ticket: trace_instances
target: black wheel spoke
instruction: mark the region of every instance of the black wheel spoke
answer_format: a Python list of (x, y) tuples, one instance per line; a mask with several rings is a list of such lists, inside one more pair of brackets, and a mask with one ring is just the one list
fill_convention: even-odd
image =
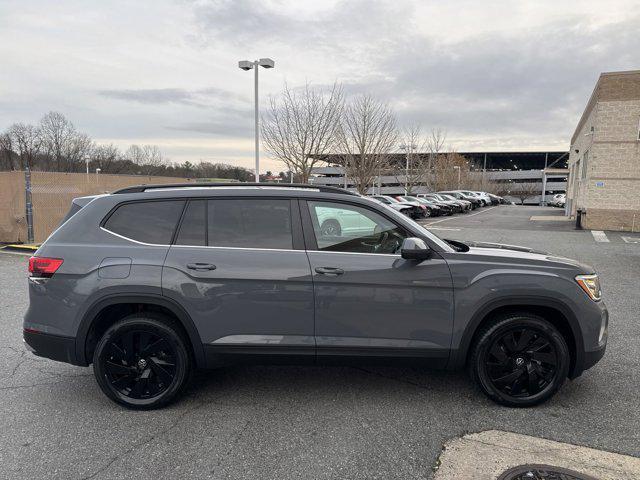
[(131, 367), (120, 364), (122, 363), (118, 363), (111, 361), (107, 361), (105, 365), (106, 369), (112, 374), (125, 375), (130, 375), (135, 374), (135, 370)]
[(517, 369), (507, 374), (497, 378), (493, 380), (495, 382), (493, 383), (507, 384), (511, 384), (519, 378), (523, 373), (523, 369)]
[(112, 358), (117, 361), (125, 361), (126, 359), (126, 354), (123, 349), (119, 347), (116, 343), (112, 342), (110, 345), (109, 352)]
[(544, 338), (538, 338), (530, 345), (529, 350), (533, 352), (535, 352), (543, 350), (551, 346), (549, 342), (549, 341)]
[(517, 343), (515, 340), (515, 336), (514, 332), (509, 333), (503, 337), (502, 341), (508, 353), (513, 353), (517, 351)]
[(167, 341), (163, 338), (158, 338), (149, 343), (141, 350), (141, 354), (146, 355), (153, 354), (161, 350), (167, 346)]
[(506, 363), (508, 361), (508, 357), (501, 346), (496, 342), (493, 345), (489, 352), (494, 357), (497, 359), (500, 364)]
[(128, 364), (131, 365), (134, 363), (135, 354), (134, 337), (134, 332), (130, 331), (125, 334), (122, 338), (125, 354), (125, 358)]
[(517, 351), (521, 351), (525, 349), (531, 342), (534, 338), (535, 336), (535, 332), (531, 330), (527, 329), (525, 329), (522, 333), (517, 343), (516, 348)]
[(539, 378), (536, 369), (531, 366), (527, 368), (528, 384), (528, 393), (531, 395), (539, 392)]
[(557, 360), (555, 355), (554, 353), (536, 352), (532, 352), (530, 356), (534, 360), (551, 365), (555, 366), (557, 364)]
[(168, 372), (154, 357), (149, 357), (152, 372), (159, 378), (160, 382), (166, 385), (170, 384), (174, 376)]

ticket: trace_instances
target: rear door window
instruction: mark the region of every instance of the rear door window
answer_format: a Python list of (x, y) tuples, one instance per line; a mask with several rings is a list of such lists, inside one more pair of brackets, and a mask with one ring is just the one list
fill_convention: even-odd
[(191, 200), (188, 205), (181, 223), (179, 232), (175, 242), (177, 245), (206, 246), (206, 200)]
[(208, 246), (280, 249), (293, 249), (293, 243), (291, 212), (291, 203), (289, 199), (213, 199), (208, 201), (207, 214), (208, 234)]
[(168, 201), (154, 201), (129, 203), (119, 206), (108, 218), (104, 224), (104, 228), (112, 232), (136, 241), (145, 243), (166, 245), (170, 244), (185, 203), (181, 200), (172, 200)]

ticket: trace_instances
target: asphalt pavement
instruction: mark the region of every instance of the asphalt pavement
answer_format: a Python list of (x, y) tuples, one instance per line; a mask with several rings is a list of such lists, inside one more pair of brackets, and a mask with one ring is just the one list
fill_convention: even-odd
[(576, 231), (568, 221), (530, 221), (531, 216), (558, 215), (552, 208), (502, 206), (462, 216), (428, 219), (435, 233), (446, 238), (526, 245), (570, 257), (595, 266), (602, 279), (605, 300), (611, 313), (608, 351), (600, 363), (574, 381), (568, 382), (550, 402), (533, 409), (508, 409), (491, 403), (473, 386), (464, 373), (437, 372), (414, 368), (294, 367), (236, 367), (197, 375), (184, 399), (161, 411), (131, 412), (108, 401), (94, 381), (91, 370), (37, 358), (24, 350), (21, 335), (22, 316), (27, 306), (26, 256), (0, 254), (0, 439), (0, 478), (29, 479), (211, 478), (216, 479), (402, 479), (433, 478), (435, 464), (445, 442), (469, 432), (503, 430), (640, 457), (640, 341), (640, 286), (640, 244), (623, 240), (623, 236), (635, 238), (640, 235), (605, 232), (610, 242), (597, 242), (590, 231)]

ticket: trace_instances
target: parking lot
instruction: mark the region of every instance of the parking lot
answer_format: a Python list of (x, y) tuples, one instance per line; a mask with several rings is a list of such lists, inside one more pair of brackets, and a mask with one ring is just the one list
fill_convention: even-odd
[(575, 381), (569, 382), (547, 403), (534, 409), (509, 409), (492, 404), (463, 374), (410, 368), (352, 367), (237, 367), (197, 374), (187, 396), (163, 411), (130, 412), (108, 401), (95, 383), (91, 370), (37, 358), (23, 349), (21, 323), (27, 305), (26, 256), (0, 254), (0, 321), (3, 333), (0, 342), (0, 478), (110, 479), (114, 478), (353, 479), (397, 479), (432, 478), (444, 442), (469, 432), (503, 430), (640, 457), (640, 416), (637, 409), (640, 396), (640, 293), (640, 243), (632, 243), (640, 234), (603, 233), (605, 239), (588, 231), (575, 230), (572, 222), (554, 219), (530, 220), (534, 217), (558, 216), (563, 213), (555, 208), (506, 206), (486, 207), (469, 214), (425, 219), (421, 222), (441, 237), (462, 240), (488, 241), (528, 246), (576, 259), (594, 266), (601, 276), (604, 294), (611, 316), (608, 351), (602, 361)]

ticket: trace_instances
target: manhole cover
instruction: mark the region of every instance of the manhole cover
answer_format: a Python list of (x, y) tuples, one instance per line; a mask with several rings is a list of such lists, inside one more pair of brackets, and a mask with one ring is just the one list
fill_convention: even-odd
[(506, 470), (497, 480), (598, 480), (593, 477), (568, 469), (546, 465), (523, 465)]

